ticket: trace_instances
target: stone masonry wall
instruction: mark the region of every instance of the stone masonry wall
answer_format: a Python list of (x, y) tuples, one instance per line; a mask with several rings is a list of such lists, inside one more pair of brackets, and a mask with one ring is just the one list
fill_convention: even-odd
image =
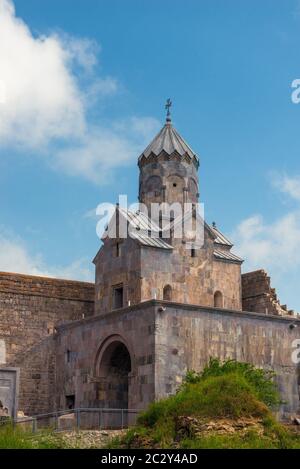
[(141, 286), (142, 292), (142, 301), (153, 299), (156, 291), (156, 299), (163, 299), (163, 290), (166, 285), (170, 285), (172, 289), (172, 301), (189, 304), (196, 304), (204, 306), (214, 306), (214, 295), (216, 291), (221, 291), (223, 298), (223, 304), (224, 308), (241, 310), (241, 269), (240, 264), (223, 261), (214, 260), (213, 255), (214, 246), (213, 241), (205, 231), (205, 243), (203, 247), (195, 251), (195, 257), (191, 257), (191, 249), (186, 249), (186, 245), (179, 240), (173, 240), (174, 251), (145, 247), (141, 247), (141, 274), (142, 282)]
[(242, 275), (242, 305), (244, 311), (251, 311), (265, 314), (282, 315), (294, 315), (294, 310), (288, 310), (287, 305), (281, 305), (274, 288), (271, 288), (270, 278), (264, 270), (259, 270), (243, 274)]
[(25, 355), (20, 354), (14, 361), (14, 366), (20, 368), (20, 382), (19, 405), (19, 410), (23, 411), (25, 415), (32, 415), (56, 411), (55, 394), (55, 381), (56, 377), (55, 360), (55, 343), (53, 334), (43, 340), (31, 349)]
[[(219, 310), (215, 308), (202, 308), (195, 306), (163, 303), (164, 310), (157, 308), (156, 318), (155, 367), (156, 398), (160, 398), (175, 392), (187, 370), (191, 369), (199, 371), (208, 363), (210, 357), (216, 357), (223, 360), (228, 358), (251, 363), (256, 366), (275, 370), (279, 387), (283, 400), (286, 401), (281, 410), (281, 415), (288, 415), (297, 413), (300, 409), (300, 379), (299, 365), (295, 364), (292, 359), (292, 354), (295, 350), (294, 340), (299, 338), (300, 319), (292, 319), (288, 317), (268, 316), (264, 314), (246, 313), (241, 311)], [(298, 321), (298, 327), (291, 329), (290, 324)]]
[[(0, 273), (0, 321), (1, 365), (10, 366), (17, 366), (21, 367), (20, 378), (20, 385), (19, 408), (26, 413), (36, 413), (46, 410), (52, 410), (50, 399), (51, 394), (50, 389), (52, 381), (53, 367), (49, 360), (49, 344), (56, 326), (65, 322), (93, 315), (94, 309), (94, 285), (89, 283), (61, 280), (8, 273)], [(35, 392), (39, 386), (44, 389), (41, 393)], [(50, 371), (48, 387), (46, 374)], [(45, 340), (47, 345), (42, 345)]]
[[(138, 304), (141, 300), (141, 295), (140, 278), (141, 264), (140, 245), (129, 237), (126, 239), (117, 240), (113, 239), (107, 239), (95, 258), (94, 261), (96, 269), (96, 286), (95, 309), (95, 314), (105, 314), (113, 309), (113, 288), (117, 285), (122, 285), (124, 290), (123, 295), (123, 303), (126, 307), (130, 301), (130, 305)], [(120, 256), (116, 256), (116, 244), (118, 240), (120, 247)]]
[[(130, 355), (131, 361), (131, 371), (129, 376), (128, 405), (130, 409), (144, 409), (149, 402), (154, 401), (154, 361), (155, 357), (154, 338), (155, 325), (154, 316), (154, 309), (151, 303), (146, 303), (80, 321), (60, 327), (56, 339), (57, 346), (56, 351), (57, 375), (56, 383), (57, 407), (64, 410), (66, 403), (66, 396), (71, 395), (75, 396), (75, 407), (102, 407), (103, 394), (107, 377), (101, 373), (102, 355), (110, 343), (123, 341)], [(114, 375), (110, 381), (111, 388), (114, 380)]]
[[(290, 323), (300, 320), (284, 317), (238, 311), (172, 303), (151, 300), (130, 308), (126, 308), (103, 316), (98, 316), (60, 327), (56, 337), (57, 345), (56, 363), (57, 367), (56, 390), (59, 408), (64, 408), (67, 395), (76, 395), (75, 406), (100, 406), (104, 378), (99, 371), (100, 352), (108, 341), (123, 339), (128, 346), (132, 362), (132, 372), (129, 378), (129, 407), (134, 408), (145, 408), (149, 402), (175, 393), (188, 369), (201, 370), (208, 362), (210, 357), (216, 357), (222, 360), (231, 358), (252, 363), (256, 366), (275, 370), (281, 395), (286, 404), (281, 409), (282, 417), (299, 412), (299, 366), (292, 362), (293, 341), (299, 338), (299, 328), (290, 328)], [(67, 360), (67, 352), (72, 359)]]

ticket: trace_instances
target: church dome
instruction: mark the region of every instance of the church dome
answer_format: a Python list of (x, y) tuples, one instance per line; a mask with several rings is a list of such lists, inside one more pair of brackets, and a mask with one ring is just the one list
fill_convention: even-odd
[(149, 157), (153, 155), (157, 157), (163, 152), (170, 156), (176, 154), (191, 161), (193, 161), (197, 168), (199, 165), (199, 159), (196, 154), (185, 141), (176, 130), (171, 123), (170, 119), (167, 119), (166, 123), (160, 131), (139, 157), (138, 161), (140, 165), (146, 163)]

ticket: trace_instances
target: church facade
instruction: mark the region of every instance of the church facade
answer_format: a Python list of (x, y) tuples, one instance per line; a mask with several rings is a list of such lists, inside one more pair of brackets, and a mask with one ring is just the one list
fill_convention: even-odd
[[(158, 134), (139, 157), (139, 210), (133, 211), (118, 206), (103, 236), (103, 243), (95, 258), (95, 284), (48, 279), (0, 272), (0, 381), (2, 369), (14, 367), (20, 370), (19, 408), (29, 415), (71, 407), (94, 407), (124, 409), (144, 409), (149, 402), (175, 393), (188, 369), (201, 370), (211, 357), (222, 359), (232, 358), (275, 370), (280, 390), (285, 401), (280, 412), (285, 415), (299, 412), (300, 373), (298, 365), (292, 361), (293, 344), (297, 337), (298, 316), (280, 303), (265, 271), (261, 270), (245, 274), (241, 273), (242, 259), (233, 252), (233, 245), (215, 224), (209, 226), (198, 213), (200, 188), (198, 176), (199, 158), (174, 128), (168, 114), (166, 123)], [(191, 229), (181, 229), (188, 219)], [(154, 217), (153, 206), (159, 207)], [(120, 227), (126, 228), (126, 237)], [(201, 236), (194, 235), (198, 228)]]

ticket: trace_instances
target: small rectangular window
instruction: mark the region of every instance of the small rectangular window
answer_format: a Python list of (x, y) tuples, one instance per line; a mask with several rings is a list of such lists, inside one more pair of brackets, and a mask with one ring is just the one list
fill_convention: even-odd
[(113, 288), (113, 309), (118, 309), (123, 307), (123, 286), (121, 285), (122, 286), (117, 286)]
[(191, 251), (191, 257), (194, 257), (192, 258), (196, 257), (196, 252), (195, 248), (192, 248)]
[(66, 409), (74, 409), (75, 407), (75, 395), (67, 395), (66, 398)]
[(76, 361), (77, 359), (77, 352), (74, 352), (68, 349), (67, 348), (65, 355), (66, 359), (66, 363), (71, 363)]

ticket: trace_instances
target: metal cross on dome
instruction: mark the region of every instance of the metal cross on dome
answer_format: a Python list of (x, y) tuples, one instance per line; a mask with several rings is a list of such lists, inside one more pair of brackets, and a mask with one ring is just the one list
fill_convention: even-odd
[(171, 115), (170, 110), (171, 105), (172, 107), (172, 102), (170, 98), (168, 98), (165, 105), (165, 109), (167, 110), (167, 114), (166, 119), (167, 121), (171, 121), (170, 116)]

